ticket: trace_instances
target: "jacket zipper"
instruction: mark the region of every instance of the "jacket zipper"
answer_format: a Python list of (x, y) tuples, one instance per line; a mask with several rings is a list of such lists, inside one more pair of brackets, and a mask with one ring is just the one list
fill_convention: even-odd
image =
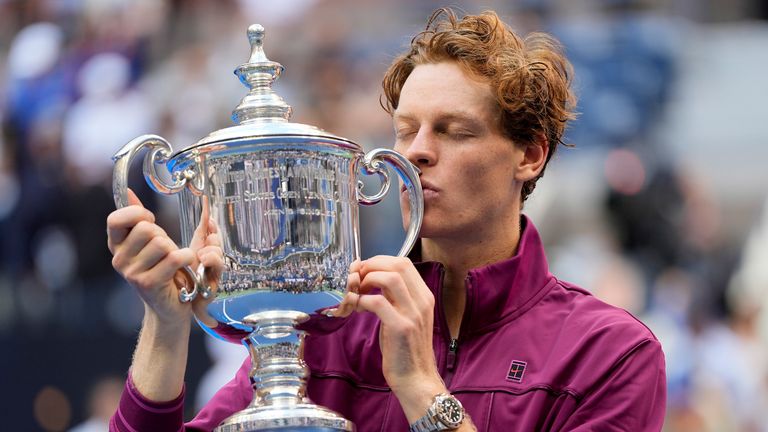
[(446, 388), (450, 389), (451, 384), (455, 371), (457, 359), (458, 343), (458, 339), (450, 338), (448, 349), (446, 355), (446, 369), (445, 374), (443, 378)]
[(455, 338), (451, 338), (448, 349), (447, 356), (446, 366), (448, 371), (453, 371), (455, 367), (456, 358), (456, 354), (458, 349), (458, 340)]
[[(445, 315), (444, 307), (441, 301), (439, 306), (443, 323), (442, 328), (444, 329), (444, 333), (448, 342), (448, 349), (446, 353), (445, 363), (446, 367), (445, 376), (443, 377), (446, 387), (450, 389), (451, 382), (455, 371), (457, 360), (457, 354), (459, 346), (459, 341), (460, 333), (457, 338), (452, 338), (447, 323), (447, 319)], [(440, 285), (441, 295), (441, 300), (442, 300), (443, 279), (444, 275), (444, 268), (441, 271), (441, 281)], [(469, 275), (465, 281), (468, 285), (470, 281)]]

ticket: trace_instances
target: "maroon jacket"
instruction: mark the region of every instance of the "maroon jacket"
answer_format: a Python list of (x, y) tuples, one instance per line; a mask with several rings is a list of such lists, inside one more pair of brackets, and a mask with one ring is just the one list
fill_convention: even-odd
[[(467, 280), (467, 300), (459, 337), (452, 349), (441, 300), (442, 266), (438, 263), (418, 263), (417, 268), (436, 296), (434, 349), (438, 368), (448, 388), (462, 403), (480, 431), (660, 431), (663, 423), (666, 397), (664, 356), (660, 344), (648, 328), (627, 312), (601, 302), (582, 289), (557, 279), (549, 273), (540, 237), (532, 223), (523, 216), (519, 251), (513, 258), (470, 271)], [(317, 403), (335, 410), (354, 422), (359, 431), (408, 431), (408, 424), (398, 401), (388, 387), (381, 371), (381, 354), (378, 341), (378, 318), (372, 314), (354, 314), (335, 332), (307, 337), (305, 356), (312, 373), (308, 386), (309, 396)], [(182, 428), (183, 393), (176, 401), (159, 404), (143, 399), (129, 382), (110, 430), (129, 431), (176, 431)], [(250, 402), (252, 393), (248, 378), (250, 364), (246, 361), (230, 383), (223, 387), (192, 421), (186, 424), (186, 430), (210, 430), (235, 411), (242, 409)]]

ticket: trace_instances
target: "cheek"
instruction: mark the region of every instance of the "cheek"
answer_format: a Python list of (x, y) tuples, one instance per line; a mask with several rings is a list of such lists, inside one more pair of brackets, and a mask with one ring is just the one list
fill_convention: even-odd
[(506, 182), (507, 177), (512, 178), (507, 169), (507, 165), (494, 160), (485, 158), (480, 161), (472, 161), (468, 158), (466, 163), (460, 164), (456, 173), (457, 180), (460, 177), (468, 187), (490, 186), (495, 187), (499, 187)]
[[(481, 163), (473, 164), (467, 164), (460, 174), (464, 184), (464, 193), (468, 195), (470, 199), (481, 199), (485, 201), (492, 201), (507, 200), (516, 187), (514, 179), (514, 169), (510, 163), (497, 160), (487, 159)], [(499, 157), (503, 157), (507, 155), (499, 155)]]

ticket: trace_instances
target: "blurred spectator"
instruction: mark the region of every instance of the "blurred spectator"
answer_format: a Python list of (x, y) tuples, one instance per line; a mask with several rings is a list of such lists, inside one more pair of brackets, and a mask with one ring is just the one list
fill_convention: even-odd
[(123, 145), (137, 136), (157, 129), (156, 115), (153, 111), (153, 107), (145, 95), (129, 88), (130, 78), (130, 66), (128, 58), (116, 53), (100, 53), (87, 60), (81, 67), (77, 76), (77, 81), (80, 97), (68, 110), (64, 120), (62, 137), (64, 161), (79, 186), (103, 185), (108, 187), (112, 172), (111, 156)]
[(68, 432), (102, 432), (109, 429), (109, 421), (112, 414), (116, 411), (124, 385), (124, 380), (116, 376), (102, 378), (93, 386), (89, 392), (88, 403), (88, 411), (87, 420), (71, 428)]

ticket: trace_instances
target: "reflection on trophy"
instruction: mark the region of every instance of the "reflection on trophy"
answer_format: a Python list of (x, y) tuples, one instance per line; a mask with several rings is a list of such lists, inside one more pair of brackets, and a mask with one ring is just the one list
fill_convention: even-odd
[[(251, 375), (255, 395), (249, 407), (227, 418), (216, 431), (299, 430), (354, 431), (352, 423), (331, 410), (313, 404), (306, 396), (305, 384), (308, 372), (302, 353), (306, 331), (311, 332), (313, 319), (326, 319), (323, 311), (339, 303), (345, 293), (349, 264), (360, 257), (358, 204), (377, 204), (390, 188), (386, 167), (394, 169), (406, 187), (410, 201), (409, 225), (400, 255), (405, 256), (415, 243), (423, 215), (423, 199), (417, 168), (393, 150), (377, 149), (365, 154), (358, 144), (308, 125), (288, 122), (292, 109), (270, 88), (284, 67), (267, 59), (262, 48), (264, 28), (254, 24), (247, 29), (251, 50), (250, 60), (234, 71), (250, 91), (232, 113), (237, 125), (214, 132), (193, 145), (175, 153), (163, 138), (152, 135), (137, 137), (116, 154), (113, 187), (117, 207), (127, 206), (127, 180), (129, 163), (142, 148), (148, 148), (143, 165), (146, 180), (155, 191), (180, 196), (182, 240), (187, 245), (198, 223), (206, 196), (222, 237), (225, 266), (215, 292), (205, 286), (202, 271), (183, 269), (189, 285), (180, 291), (180, 302), (190, 302), (200, 295), (208, 302), (206, 310), (215, 326), (200, 324), (210, 335), (247, 345), (253, 364)], [(383, 188), (373, 196), (364, 195), (357, 177), (359, 173), (381, 175)]]

